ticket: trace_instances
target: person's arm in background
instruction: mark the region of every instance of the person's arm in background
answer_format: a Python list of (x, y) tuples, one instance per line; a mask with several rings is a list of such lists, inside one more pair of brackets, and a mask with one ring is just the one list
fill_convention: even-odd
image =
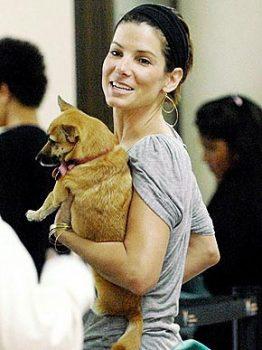
[(220, 259), (220, 255), (214, 232), (213, 224), (206, 207), (204, 203), (194, 175), (192, 174), (193, 178), (194, 188), (193, 197), (191, 232), (188, 248), (183, 279), (183, 283), (188, 281), (210, 267), (218, 263)]
[(183, 283), (185, 283), (210, 267), (218, 263), (220, 259), (220, 256), (216, 240), (214, 235), (202, 235), (191, 231), (191, 234), (186, 259), (184, 275), (183, 279)]
[(38, 283), (36, 269), (30, 256), (10, 226), (0, 219), (0, 340), (0, 350), (12, 349), (49, 350), (81, 350), (83, 342), (83, 333), (82, 316), (90, 307), (94, 300), (94, 285), (92, 275), (88, 267), (75, 255), (57, 256), (50, 258), (45, 264), (40, 283)]

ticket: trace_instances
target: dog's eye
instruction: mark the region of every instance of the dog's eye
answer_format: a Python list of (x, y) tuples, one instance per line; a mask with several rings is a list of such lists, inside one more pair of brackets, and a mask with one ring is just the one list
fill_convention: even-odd
[(55, 143), (56, 145), (56, 141), (52, 140), (54, 139), (49, 138), (48, 140), (50, 144), (54, 145)]

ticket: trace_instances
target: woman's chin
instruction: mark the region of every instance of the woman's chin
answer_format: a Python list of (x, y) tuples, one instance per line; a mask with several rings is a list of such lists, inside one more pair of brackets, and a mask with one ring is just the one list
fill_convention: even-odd
[(122, 109), (126, 109), (127, 108), (127, 104), (122, 101), (117, 100), (112, 98), (111, 100), (111, 98), (106, 100), (107, 105), (112, 108)]

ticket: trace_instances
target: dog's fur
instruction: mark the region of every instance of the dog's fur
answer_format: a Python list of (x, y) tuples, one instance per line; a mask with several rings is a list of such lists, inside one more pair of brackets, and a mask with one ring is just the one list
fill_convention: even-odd
[[(117, 144), (115, 137), (101, 121), (85, 114), (59, 98), (58, 102), (62, 113), (51, 124), (48, 129), (49, 139), (47, 143), (39, 153), (37, 157), (42, 165), (51, 166), (62, 164), (62, 168), (74, 160), (84, 160), (84, 163), (75, 166), (60, 177), (56, 182), (54, 189), (48, 196), (40, 209), (36, 211), (28, 210), (27, 215), (28, 220), (35, 221), (40, 221), (57, 209), (71, 192), (74, 197), (71, 209), (71, 223), (73, 231), (80, 236), (97, 242), (114, 241), (124, 241), (127, 216), (131, 198), (132, 182), (128, 164), (128, 157), (126, 151)], [(113, 350), (138, 350), (140, 347), (143, 323), (141, 309), (141, 298), (126, 290), (107, 281), (94, 271), (95, 281), (98, 296), (94, 308), (98, 314), (121, 315), (125, 316), (129, 322), (126, 332), (112, 347)]]

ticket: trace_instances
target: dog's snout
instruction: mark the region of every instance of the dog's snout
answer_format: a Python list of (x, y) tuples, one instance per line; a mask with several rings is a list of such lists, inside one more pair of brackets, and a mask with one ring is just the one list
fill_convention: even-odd
[(41, 153), (40, 152), (36, 155), (35, 160), (39, 162), (41, 161)]
[(51, 167), (56, 166), (60, 164), (59, 159), (57, 157), (53, 156), (52, 157), (48, 156), (41, 152), (39, 152), (35, 158), (36, 162), (37, 161), (43, 166)]

